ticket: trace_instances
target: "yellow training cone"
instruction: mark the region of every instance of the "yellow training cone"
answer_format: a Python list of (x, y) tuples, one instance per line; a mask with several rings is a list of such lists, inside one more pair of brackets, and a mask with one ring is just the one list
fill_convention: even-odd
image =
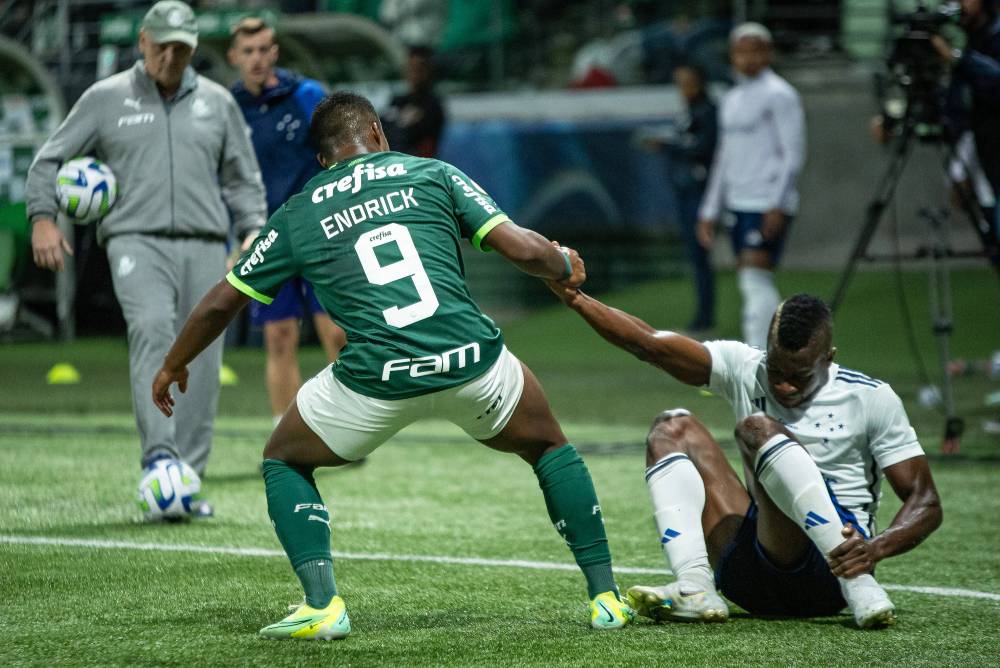
[(68, 363), (57, 363), (46, 373), (46, 380), (49, 385), (61, 385), (78, 384), (80, 381), (80, 374), (74, 366)]
[(219, 375), (220, 384), (223, 386), (233, 386), (238, 385), (239, 379), (235, 371), (227, 365), (223, 364), (220, 368)]

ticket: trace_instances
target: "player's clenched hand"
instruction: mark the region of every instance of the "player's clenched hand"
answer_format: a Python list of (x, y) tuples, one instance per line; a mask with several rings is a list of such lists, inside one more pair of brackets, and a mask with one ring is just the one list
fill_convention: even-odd
[(544, 282), (557, 297), (567, 305), (572, 305), (573, 301), (580, 295), (579, 291), (576, 287), (571, 287), (562, 282), (554, 280), (545, 280)]
[(584, 262), (576, 250), (566, 247), (560, 246), (560, 251), (568, 257), (572, 271), (569, 277), (561, 279), (559, 282), (571, 288), (577, 288), (585, 282), (586, 278), (586, 270)]
[(63, 252), (73, 256), (72, 248), (52, 218), (38, 218), (33, 222), (31, 239), (34, 261), (39, 267), (56, 271), (62, 271), (64, 267), (64, 261)]
[(827, 558), (832, 573), (838, 577), (850, 578), (866, 573), (872, 572), (876, 560), (870, 544), (850, 525), (846, 525), (842, 530), (845, 541), (831, 551)]
[(185, 366), (177, 370), (170, 370), (163, 366), (155, 376), (152, 386), (152, 394), (153, 402), (166, 417), (172, 417), (175, 401), (170, 392), (170, 387), (172, 383), (176, 382), (181, 393), (186, 392), (189, 371)]

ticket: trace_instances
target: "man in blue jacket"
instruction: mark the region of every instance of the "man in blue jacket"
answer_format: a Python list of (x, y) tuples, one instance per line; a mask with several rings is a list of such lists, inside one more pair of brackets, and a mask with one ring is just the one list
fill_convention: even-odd
[[(251, 130), (251, 138), (260, 165), (265, 187), (269, 216), (320, 170), (309, 131), (313, 109), (325, 95), (322, 85), (288, 70), (277, 68), (278, 48), (273, 29), (259, 18), (247, 17), (233, 27), (229, 61), (240, 72), (240, 79), (231, 89)], [(266, 380), (273, 415), (276, 424), (302, 384), (297, 355), (299, 337), (299, 321), (303, 315), (303, 305), (310, 309), (318, 336), (330, 361), (334, 361), (346, 341), (345, 334), (322, 309), (307, 282), (299, 280), (287, 283), (271, 305), (256, 303), (251, 306), (251, 323), (263, 329), (267, 355)]]

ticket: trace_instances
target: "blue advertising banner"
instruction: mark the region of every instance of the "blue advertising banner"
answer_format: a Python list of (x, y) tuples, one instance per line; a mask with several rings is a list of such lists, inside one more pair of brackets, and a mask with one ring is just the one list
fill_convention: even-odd
[(440, 158), (456, 165), (482, 185), (517, 223), (558, 239), (562, 235), (618, 238), (629, 235), (654, 236), (676, 232), (676, 204), (668, 177), (669, 157), (664, 152), (644, 150), (635, 138), (651, 126), (664, 127), (663, 117), (646, 119), (584, 120), (524, 120), (516, 119), (454, 120), (448, 123), (440, 150)]

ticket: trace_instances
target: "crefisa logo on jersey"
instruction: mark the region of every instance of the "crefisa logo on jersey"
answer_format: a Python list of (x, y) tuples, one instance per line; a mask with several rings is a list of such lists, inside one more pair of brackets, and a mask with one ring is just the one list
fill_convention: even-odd
[(478, 193), (461, 178), (456, 175), (452, 175), (452, 180), (461, 187), (464, 193), (465, 197), (472, 199), (483, 208), (486, 213), (491, 214), (496, 213), (496, 208), (491, 204), (487, 200), (484, 196), (485, 192), (478, 184), (472, 181), (473, 184), (479, 192)]
[(391, 177), (406, 175), (407, 171), (403, 163), (393, 163), (386, 166), (377, 166), (370, 164), (360, 164), (356, 165), (352, 174), (343, 177), (337, 181), (325, 184), (315, 189), (312, 195), (313, 203), (318, 204), (333, 196), (335, 192), (347, 192), (356, 193), (360, 191), (363, 180), (373, 181)]
[(253, 267), (263, 262), (264, 258), (263, 254), (272, 246), (278, 235), (276, 229), (271, 229), (268, 233), (266, 237), (257, 241), (253, 251), (241, 267), (240, 272), (240, 276), (245, 276), (251, 271)]

